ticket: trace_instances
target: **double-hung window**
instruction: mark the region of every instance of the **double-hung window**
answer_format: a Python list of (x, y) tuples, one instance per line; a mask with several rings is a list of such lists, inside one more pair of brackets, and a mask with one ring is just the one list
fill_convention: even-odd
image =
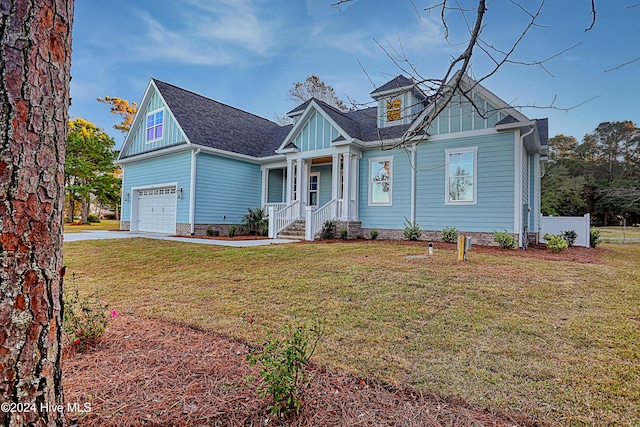
[(163, 135), (164, 111), (163, 109), (160, 109), (147, 114), (146, 121), (146, 141), (149, 142), (155, 141), (161, 139)]
[(477, 204), (477, 147), (464, 148), (445, 150), (446, 164), (446, 184), (445, 204)]
[(369, 205), (392, 205), (392, 157), (387, 157), (385, 158), (374, 158), (369, 160)]

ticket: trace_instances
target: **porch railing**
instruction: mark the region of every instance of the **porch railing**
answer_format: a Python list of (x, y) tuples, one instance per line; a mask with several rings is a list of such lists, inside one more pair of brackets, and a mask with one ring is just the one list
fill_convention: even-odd
[(277, 212), (278, 211), (279, 211), (286, 207), (286, 202), (278, 202), (276, 203), (265, 203), (264, 207), (263, 208), (265, 215), (265, 219), (267, 219), (269, 214), (269, 207), (273, 206)]
[(337, 202), (334, 198), (320, 208), (316, 209), (313, 215), (313, 226), (311, 230), (313, 236), (319, 232), (322, 228), (325, 222), (325, 221), (334, 219), (334, 206)]
[(274, 206), (269, 207), (270, 214), (268, 214), (269, 222), (269, 238), (274, 238), (282, 231), (294, 222), (299, 218), (299, 200), (292, 203), (279, 210)]

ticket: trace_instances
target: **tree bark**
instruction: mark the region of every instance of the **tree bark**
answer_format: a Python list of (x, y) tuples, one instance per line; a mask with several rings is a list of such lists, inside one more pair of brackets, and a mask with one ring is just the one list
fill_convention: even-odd
[(60, 344), (62, 329), (62, 241), (64, 202), (64, 165), (68, 116), (73, 0), (0, 0), (0, 226), (2, 233), (0, 240), (0, 402), (4, 404), (0, 413), (0, 424), (7, 426), (65, 426), (64, 414), (58, 405), (63, 405)]

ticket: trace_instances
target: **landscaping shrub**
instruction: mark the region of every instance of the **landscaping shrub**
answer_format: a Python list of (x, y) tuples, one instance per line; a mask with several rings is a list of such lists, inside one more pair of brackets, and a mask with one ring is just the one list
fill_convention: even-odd
[(228, 234), (229, 237), (234, 237), (237, 231), (237, 226), (233, 225), (229, 227)]
[(553, 235), (548, 233), (544, 235), (544, 238), (547, 242), (547, 247), (554, 252), (560, 252), (568, 248), (568, 243), (564, 238), (563, 234)]
[(326, 220), (323, 225), (322, 228), (320, 235), (321, 239), (332, 239), (335, 237), (336, 233), (336, 225), (335, 221), (331, 220)]
[(87, 222), (90, 223), (99, 223), (101, 222), (98, 216), (97, 216), (93, 214), (89, 214), (87, 218)]
[(601, 233), (600, 235), (600, 230), (594, 227), (590, 227), (590, 245), (593, 249), (594, 248), (599, 244), (602, 242)]
[(503, 232), (499, 232), (494, 230), (494, 240), (499, 244), (501, 248), (506, 249), (514, 249), (518, 247), (518, 242), (516, 238), (512, 234), (507, 232), (507, 229)]
[(574, 243), (577, 238), (577, 234), (575, 230), (567, 230), (569, 231), (565, 231), (562, 233), (563, 237), (566, 241), (569, 247), (573, 246)]
[(206, 231), (206, 236), (214, 236), (214, 232), (212, 228), (212, 226), (209, 226)]
[(254, 235), (261, 231), (268, 225), (265, 217), (265, 213), (264, 209), (260, 208), (255, 209), (247, 208), (247, 214), (244, 215), (242, 219), (243, 224), (247, 229), (250, 235)]
[(416, 223), (410, 223), (405, 217), (405, 222), (404, 237), (409, 240), (413, 241), (417, 241), (421, 236), (421, 232), (418, 224)]
[(301, 325), (295, 326), (285, 325), (284, 338), (274, 338), (270, 335), (264, 344), (262, 353), (246, 356), (252, 367), (259, 362), (262, 366), (259, 374), (264, 378), (264, 388), (258, 389), (258, 394), (262, 397), (271, 396), (273, 400), (273, 405), (268, 407), (272, 413), (281, 418), (294, 412), (298, 415), (302, 407), (302, 403), (299, 397), (299, 390), (307, 384), (305, 372), (309, 359), (313, 354), (322, 334), (319, 325), (315, 324), (308, 329)]
[(106, 309), (109, 307), (97, 297), (91, 298), (86, 297), (81, 298), (79, 294), (78, 288), (75, 284), (75, 273), (72, 277), (73, 285), (71, 289), (65, 289), (64, 294), (64, 305), (63, 326), (64, 332), (69, 343), (75, 346), (81, 352), (95, 344), (105, 331), (107, 323)]
[(340, 231), (340, 238), (343, 240), (347, 240), (348, 236), (348, 229), (346, 228), (342, 228)]
[(459, 232), (456, 228), (446, 227), (440, 232), (440, 236), (444, 242), (451, 243), (457, 242), (459, 234)]
[(377, 239), (379, 234), (377, 230), (371, 230), (370, 232), (370, 236), (371, 240), (375, 240)]

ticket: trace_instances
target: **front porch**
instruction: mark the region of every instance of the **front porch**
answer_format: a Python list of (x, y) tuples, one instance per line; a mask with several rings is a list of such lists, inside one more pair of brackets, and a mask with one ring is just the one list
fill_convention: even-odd
[(320, 231), (325, 221), (330, 220), (349, 222), (358, 221), (359, 154), (346, 149), (338, 152), (334, 149), (332, 154), (319, 155), (316, 151), (314, 157), (310, 157), (308, 152), (288, 155), (285, 167), (276, 165), (270, 168), (266, 165), (262, 170), (262, 204), (269, 219), (269, 238), (275, 238), (293, 224), (297, 222), (304, 224), (304, 239), (313, 240)]

